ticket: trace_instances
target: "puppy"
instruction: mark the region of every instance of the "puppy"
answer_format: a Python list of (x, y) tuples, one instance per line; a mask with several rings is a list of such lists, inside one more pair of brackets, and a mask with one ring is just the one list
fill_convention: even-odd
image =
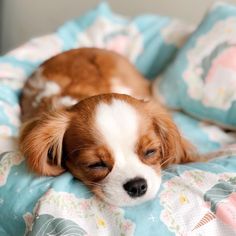
[(125, 58), (112, 52), (100, 49), (90, 48), (84, 48), (68, 51), (56, 56), (43, 63), (39, 68), (28, 80), (23, 91), (21, 102), (22, 106), (22, 119), (27, 122), (23, 125), (20, 137), (20, 148), (31, 170), (41, 175), (57, 176), (67, 170), (76, 178), (84, 182), (95, 194), (108, 203), (120, 206), (129, 206), (142, 203), (155, 197), (160, 186), (161, 180), (161, 169), (173, 163), (183, 163), (193, 161), (197, 158), (196, 151), (180, 134), (174, 123), (162, 107), (154, 102), (144, 101), (151, 97), (149, 84)]
[(141, 99), (150, 97), (150, 85), (148, 81), (144, 79), (132, 65), (123, 57), (111, 51), (94, 48), (80, 48), (62, 53), (48, 60), (40, 66), (38, 70), (29, 78), (23, 90), (21, 101), (22, 114), (22, 120), (25, 121), (33, 117), (38, 117), (38, 115), (52, 109), (52, 107), (57, 109), (73, 105), (85, 98), (96, 95), (107, 93), (118, 93), (130, 95)]

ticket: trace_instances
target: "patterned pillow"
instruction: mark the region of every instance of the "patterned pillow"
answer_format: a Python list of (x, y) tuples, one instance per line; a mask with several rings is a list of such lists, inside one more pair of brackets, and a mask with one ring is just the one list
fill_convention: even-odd
[(191, 36), (185, 45), (178, 53), (175, 59), (162, 76), (156, 80), (153, 86), (154, 93), (168, 106), (172, 108), (181, 109), (190, 114), (198, 118), (209, 120), (236, 130), (236, 6), (220, 3), (218, 3), (213, 6), (196, 31)]
[(144, 75), (150, 78), (156, 76), (167, 64), (176, 52), (179, 46), (181, 46), (193, 28), (176, 20), (156, 15), (147, 15), (139, 16), (133, 19), (128, 19), (113, 13), (107, 4), (102, 3), (95, 9), (90, 11), (77, 19), (69, 21), (59, 28), (58, 31), (52, 34), (33, 39), (20, 47), (10, 52), (4, 56), (0, 57), (0, 136), (8, 137), (13, 136), (17, 136), (20, 123), (19, 114), (20, 116), (19, 95), (26, 79), (38, 65), (50, 57), (63, 51), (80, 47), (97, 47), (110, 49), (122, 54), (130, 59)]

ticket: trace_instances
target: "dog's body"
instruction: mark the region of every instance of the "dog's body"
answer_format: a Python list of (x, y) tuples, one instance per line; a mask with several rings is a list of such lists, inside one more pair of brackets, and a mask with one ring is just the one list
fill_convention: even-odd
[(119, 93), (128, 95), (143, 99), (146, 98), (150, 98), (150, 89), (149, 82), (142, 77), (138, 72), (126, 59), (111, 51), (93, 48), (83, 48), (79, 49), (71, 50), (56, 56), (48, 60), (40, 66), (40, 67), (27, 81), (23, 91), (21, 102), (22, 112), (23, 116), (22, 117), (23, 121), (27, 120), (33, 116), (37, 116), (41, 113), (51, 109), (52, 107), (57, 108), (74, 105), (82, 99), (96, 95), (108, 93)]
[(114, 53), (104, 50), (87, 48), (69, 51), (61, 54), (45, 62), (29, 79), (24, 89), (21, 101), (24, 121), (27, 121), (22, 130), (20, 138), (20, 147), (27, 160), (29, 167), (40, 175), (58, 175), (67, 169), (77, 178), (81, 180), (99, 196), (106, 201), (118, 205), (132, 205), (152, 199), (157, 193), (161, 180), (161, 168), (173, 163), (183, 163), (196, 160), (197, 155), (194, 149), (186, 140), (182, 138), (178, 130), (169, 116), (161, 106), (156, 103), (142, 100), (151, 98), (149, 84), (126, 59)]

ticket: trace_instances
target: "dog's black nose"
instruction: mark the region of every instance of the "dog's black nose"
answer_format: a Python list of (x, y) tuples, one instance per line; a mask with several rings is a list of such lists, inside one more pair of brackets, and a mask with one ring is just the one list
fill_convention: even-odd
[(135, 178), (130, 180), (123, 185), (124, 190), (125, 189), (129, 196), (134, 197), (132, 198), (139, 197), (145, 194), (147, 190), (147, 183), (145, 179), (141, 178)]

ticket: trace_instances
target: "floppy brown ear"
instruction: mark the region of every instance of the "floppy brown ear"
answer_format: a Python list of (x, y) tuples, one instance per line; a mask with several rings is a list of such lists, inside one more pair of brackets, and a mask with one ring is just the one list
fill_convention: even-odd
[(186, 163), (196, 161), (198, 160), (198, 155), (197, 151), (194, 146), (187, 141), (184, 137), (182, 137), (177, 127), (168, 113), (164, 108), (154, 102), (149, 102), (148, 106), (149, 112), (151, 108), (151, 111), (153, 119), (153, 124), (155, 131), (161, 140), (162, 146), (162, 157), (161, 164), (163, 167), (167, 166), (171, 164)]
[(20, 135), (19, 142), (20, 149), (22, 153), (26, 158), (27, 163), (31, 170), (41, 175), (55, 176), (60, 174), (65, 171), (61, 166), (63, 138), (66, 130), (69, 124), (70, 118), (70, 114), (65, 111), (53, 111), (53, 112), (42, 115), (25, 123), (22, 128)]

